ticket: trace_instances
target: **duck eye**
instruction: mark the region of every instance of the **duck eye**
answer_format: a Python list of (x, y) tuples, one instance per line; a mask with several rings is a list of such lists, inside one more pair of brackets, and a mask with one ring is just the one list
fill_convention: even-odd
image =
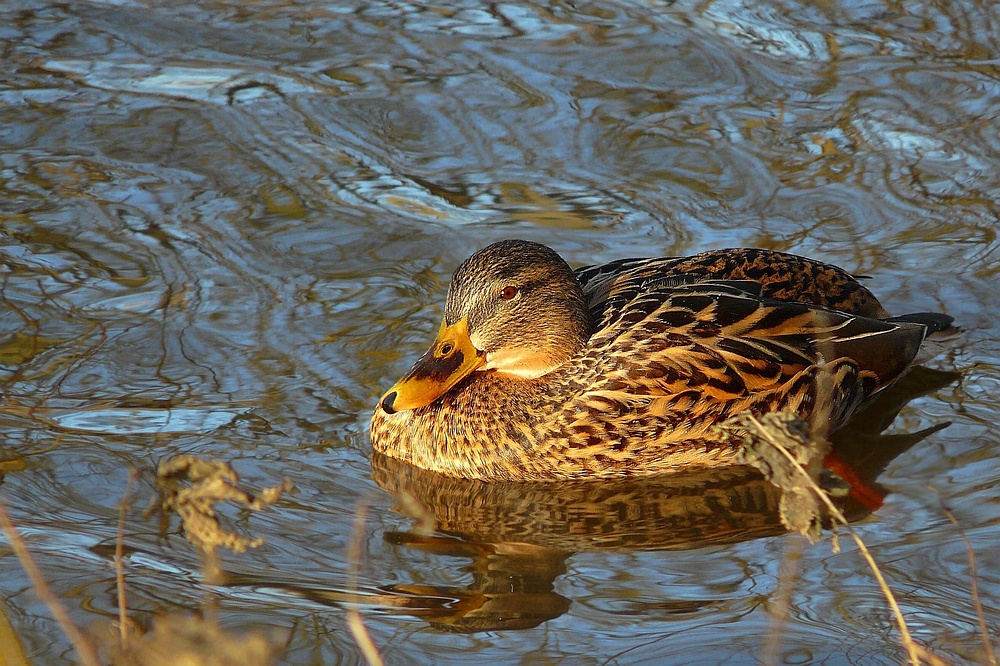
[(518, 291), (517, 286), (509, 285), (504, 287), (500, 294), (501, 298), (505, 300), (511, 300), (517, 295)]
[(454, 350), (454, 346), (450, 343), (446, 343), (440, 347), (439, 352), (441, 356), (446, 356), (450, 354)]

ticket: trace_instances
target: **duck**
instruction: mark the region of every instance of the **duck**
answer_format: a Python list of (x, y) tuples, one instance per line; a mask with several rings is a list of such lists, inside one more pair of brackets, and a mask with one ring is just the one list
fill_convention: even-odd
[(928, 338), (954, 330), (952, 317), (934, 312), (892, 316), (858, 279), (835, 265), (788, 253), (751, 247), (712, 250), (686, 257), (630, 258), (573, 269), (554, 249), (528, 240), (505, 240), (483, 247), (459, 265), (451, 281), (438, 334), (428, 350), (377, 402), (370, 424), (371, 445), (378, 453), (445, 476), (485, 481), (556, 482), (564, 480), (636, 477), (736, 464), (738, 446), (717, 426), (738, 414), (787, 411), (832, 433), (907, 373)]

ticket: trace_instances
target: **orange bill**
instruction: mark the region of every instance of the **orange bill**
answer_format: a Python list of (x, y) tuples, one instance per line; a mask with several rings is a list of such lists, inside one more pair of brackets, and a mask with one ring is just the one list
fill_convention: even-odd
[(448, 327), (443, 320), (436, 339), (429, 350), (419, 359), (405, 376), (382, 396), (380, 403), (384, 411), (390, 414), (399, 411), (413, 409), (430, 404), (479, 367), (485, 362), (485, 353), (475, 348), (470, 339), (466, 317)]

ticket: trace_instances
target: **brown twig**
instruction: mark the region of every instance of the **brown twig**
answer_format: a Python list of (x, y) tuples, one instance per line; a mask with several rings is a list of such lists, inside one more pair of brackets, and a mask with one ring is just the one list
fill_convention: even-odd
[(120, 504), (119, 518), (114, 561), (115, 565), (119, 618), (119, 629), (121, 636), (121, 642), (123, 646), (127, 644), (132, 623), (127, 614), (125, 579), (123, 559), (124, 542), (124, 531), (125, 515), (130, 504), (133, 485), (139, 476), (139, 472), (133, 468), (129, 476), (124, 495)]
[(30, 578), (34, 590), (43, 603), (48, 607), (54, 618), (75, 649), (83, 666), (100, 666), (96, 650), (79, 629), (74, 625), (65, 609), (45, 579), (21, 536), (15, 527), (2, 502), (0, 502), (0, 524), (23, 568)]
[[(358, 598), (358, 582), (363, 538), (369, 504), (365, 499), (356, 509), (353, 524), (352, 536), (347, 553), (349, 562), (347, 587), (353, 597)], [(346, 620), (350, 631), (355, 641), (361, 650), (369, 666), (385, 666), (382, 658), (369, 633), (357, 608), (356, 603), (352, 603), (347, 607)]]
[[(945, 515), (958, 531), (964, 545), (968, 560), (971, 582), (971, 589), (972, 599), (978, 622), (987, 662), (991, 666), (997, 666), (997, 659), (991, 643), (989, 632), (986, 623), (978, 587), (978, 577), (975, 553), (971, 543), (951, 510), (942, 504), (942, 510)], [(936, 489), (931, 489), (936, 493)]]
[(781, 662), (779, 653), (781, 649), (785, 626), (787, 622), (797, 576), (801, 563), (804, 548), (802, 540), (786, 541), (784, 556), (781, 561), (778, 580), (778, 584), (769, 623), (769, 629), (761, 660), (765, 664), (777, 664)]

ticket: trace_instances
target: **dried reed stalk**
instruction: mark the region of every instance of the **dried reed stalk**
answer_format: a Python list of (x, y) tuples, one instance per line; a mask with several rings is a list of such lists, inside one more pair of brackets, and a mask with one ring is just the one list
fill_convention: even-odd
[(958, 530), (966, 551), (969, 567), (971, 582), (970, 586), (973, 604), (976, 613), (987, 662), (990, 666), (997, 666), (997, 659), (991, 641), (985, 618), (978, 587), (978, 573), (974, 549), (964, 531), (960, 526), (951, 510), (943, 506), (943, 513)]
[(763, 664), (777, 664), (781, 661), (779, 657), (785, 627), (787, 623), (796, 581), (801, 565), (802, 556), (804, 551), (804, 542), (800, 540), (790, 540), (785, 542), (784, 553), (781, 563), (778, 578), (778, 584), (769, 623), (768, 637), (761, 658)]
[(127, 613), (126, 593), (123, 557), (124, 526), (126, 513), (131, 503), (131, 494), (134, 483), (138, 480), (139, 474), (138, 470), (132, 469), (130, 473), (124, 494), (120, 505), (114, 562), (116, 574), (116, 584), (118, 601), (119, 623), (119, 629), (123, 646), (129, 641), (129, 633), (133, 626), (132, 622)]
[[(348, 559), (348, 591), (356, 601), (359, 597), (358, 588), (359, 572), (362, 550), (362, 545), (369, 504), (367, 499), (360, 503), (355, 512), (351, 540), (347, 551)], [(346, 621), (349, 629), (369, 666), (384, 666), (384, 662), (365, 625), (355, 602), (348, 605)]]
[(100, 664), (95, 647), (73, 623), (66, 610), (48, 584), (22, 538), (13, 523), (2, 502), (0, 502), (0, 524), (23, 568), (30, 578), (34, 591), (48, 608), (64, 633), (72, 644), (83, 666), (100, 666)]

